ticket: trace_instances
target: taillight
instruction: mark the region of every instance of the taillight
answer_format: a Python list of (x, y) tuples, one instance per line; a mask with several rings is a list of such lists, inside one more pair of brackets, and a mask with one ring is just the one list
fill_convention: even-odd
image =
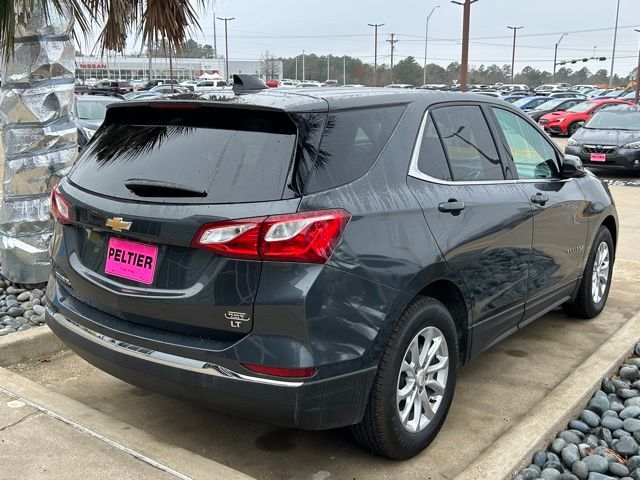
[(207, 249), (228, 257), (257, 260), (317, 263), (325, 263), (333, 252), (350, 218), (350, 213), (340, 209), (298, 213), (218, 222), (205, 225), (199, 229), (192, 244), (197, 247)]
[(54, 219), (63, 224), (67, 224), (70, 223), (70, 206), (66, 199), (62, 195), (56, 185), (51, 191), (50, 200), (50, 211)]
[(268, 375), (283, 377), (299, 377), (297, 378), (306, 377), (311, 377), (317, 372), (317, 368), (284, 368), (261, 365), (253, 364), (248, 364), (242, 363), (243, 366), (253, 372)]
[(202, 248), (213, 251), (221, 255), (235, 258), (260, 260), (258, 248), (261, 224), (267, 217), (238, 220), (223, 221), (205, 225), (199, 229), (192, 243), (193, 246)]

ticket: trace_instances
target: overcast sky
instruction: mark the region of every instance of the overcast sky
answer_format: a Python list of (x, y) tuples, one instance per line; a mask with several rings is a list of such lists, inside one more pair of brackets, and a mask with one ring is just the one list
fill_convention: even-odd
[[(381, 64), (389, 61), (389, 43), (385, 41), (389, 33), (395, 33), (398, 40), (395, 53), (398, 59), (412, 55), (421, 63), (424, 55), (425, 20), (432, 7), (440, 5), (431, 18), (429, 30), (429, 61), (445, 66), (453, 61), (459, 61), (462, 20), (462, 7), (453, 4), (448, 0), (251, 0), (217, 0), (216, 16), (236, 17), (229, 24), (229, 59), (258, 59), (265, 50), (276, 56), (291, 57), (305, 51), (336, 56), (349, 55), (359, 57), (368, 62), (373, 62), (373, 29), (366, 23), (384, 23), (379, 32), (378, 52)], [(470, 64), (508, 64), (511, 60), (512, 31), (506, 26), (524, 26), (518, 31), (516, 71), (527, 65), (552, 71), (553, 65), (554, 45), (564, 31), (570, 33), (561, 41), (558, 60), (593, 56), (595, 45), (597, 56), (607, 56), (607, 61), (575, 64), (577, 69), (586, 66), (594, 71), (603, 68), (610, 69), (617, 0), (480, 0), (472, 6)], [(615, 72), (625, 76), (636, 66), (640, 36), (633, 28), (640, 28), (640, 0), (621, 0)], [(209, 10), (201, 16), (202, 31), (195, 38), (200, 43), (213, 43), (213, 12)], [(218, 53), (224, 53), (224, 37), (223, 22), (217, 24)]]

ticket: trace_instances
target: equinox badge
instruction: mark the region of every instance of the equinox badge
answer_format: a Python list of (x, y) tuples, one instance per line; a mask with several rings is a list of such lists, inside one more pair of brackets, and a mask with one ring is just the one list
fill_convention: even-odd
[(107, 219), (105, 225), (117, 232), (120, 232), (124, 230), (129, 230), (133, 222), (124, 221), (122, 217), (115, 217)]

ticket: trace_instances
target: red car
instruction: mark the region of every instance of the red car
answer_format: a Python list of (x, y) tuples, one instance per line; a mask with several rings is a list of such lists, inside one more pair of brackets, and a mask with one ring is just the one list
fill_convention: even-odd
[(620, 104), (626, 104), (633, 105), (633, 103), (628, 101), (613, 99), (602, 99), (598, 100), (589, 100), (574, 106), (565, 111), (558, 111), (547, 114), (541, 117), (539, 121), (539, 125), (544, 128), (545, 131), (551, 135), (558, 135), (562, 134), (572, 136), (578, 129), (582, 127), (591, 116), (596, 112), (611, 105)]

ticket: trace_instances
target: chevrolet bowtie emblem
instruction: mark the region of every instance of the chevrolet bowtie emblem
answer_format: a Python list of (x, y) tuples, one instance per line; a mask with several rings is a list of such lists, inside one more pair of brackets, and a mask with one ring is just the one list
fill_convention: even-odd
[(118, 233), (124, 230), (129, 230), (133, 222), (124, 221), (122, 217), (116, 217), (107, 219), (105, 226), (109, 227)]

